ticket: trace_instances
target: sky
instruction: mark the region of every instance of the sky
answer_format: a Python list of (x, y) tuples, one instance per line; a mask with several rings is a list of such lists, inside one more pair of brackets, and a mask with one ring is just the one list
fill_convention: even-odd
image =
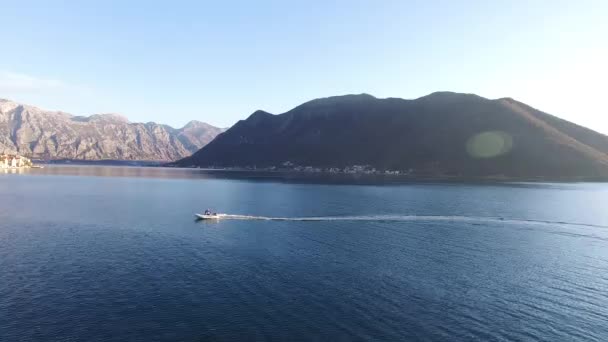
[(0, 1), (0, 97), (49, 109), (80, 115), (99, 113), (120, 113), (135, 122), (153, 121), (179, 127), (194, 119), (226, 128), (259, 109), (278, 114), (315, 98), (355, 93), (367, 93), (379, 97), (417, 98), (436, 91), (452, 91), (477, 94), (489, 98), (511, 97), (544, 111), (608, 134), (608, 113), (605, 100), (608, 72), (608, 0), (486, 1), (327, 0), (189, 1), (116, 1), (112, 0), (64, 1)]

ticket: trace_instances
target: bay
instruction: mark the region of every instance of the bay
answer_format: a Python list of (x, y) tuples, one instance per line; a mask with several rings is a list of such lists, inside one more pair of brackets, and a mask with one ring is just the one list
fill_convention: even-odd
[[(58, 166), (24, 172), (0, 174), (0, 341), (126, 341), (289, 340), (568, 341), (608, 341), (608, 217), (608, 185), (600, 183), (504, 183), (500, 184), (430, 183), (387, 184), (366, 180), (354, 184), (336, 179), (296, 177), (254, 173), (224, 173), (184, 169), (120, 167)], [(230, 216), (218, 221), (195, 221), (194, 214), (210, 208)]]

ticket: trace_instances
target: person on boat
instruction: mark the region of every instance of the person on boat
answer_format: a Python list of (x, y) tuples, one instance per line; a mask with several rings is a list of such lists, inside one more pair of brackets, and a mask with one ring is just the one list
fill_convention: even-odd
[(211, 212), (208, 208), (206, 211), (205, 209), (204, 215), (211, 215)]

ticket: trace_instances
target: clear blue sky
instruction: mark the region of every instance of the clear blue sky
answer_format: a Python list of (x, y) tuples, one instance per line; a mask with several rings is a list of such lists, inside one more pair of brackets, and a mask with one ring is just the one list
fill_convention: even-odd
[(608, 134), (608, 114), (605, 100), (608, 76), (608, 1), (404, 1), (108, 1), (0, 1), (1, 36), (0, 67), (0, 97), (81, 115), (103, 112), (121, 113), (133, 121), (156, 121), (178, 127), (195, 118), (219, 126), (228, 126), (258, 109), (280, 113), (312, 98), (351, 93), (369, 93), (378, 97), (416, 98), (440, 90), (476, 93), (489, 98), (512, 97), (538, 108)]

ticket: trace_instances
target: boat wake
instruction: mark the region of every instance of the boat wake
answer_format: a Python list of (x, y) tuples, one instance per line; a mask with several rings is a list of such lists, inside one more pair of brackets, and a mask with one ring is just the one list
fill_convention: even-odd
[(528, 224), (539, 224), (548, 225), (546, 224), (577, 226), (603, 228), (608, 228), (608, 226), (592, 224), (571, 222), (542, 220), (520, 219), (515, 219), (499, 217), (452, 216), (409, 215), (377, 215), (355, 216), (333, 216), (311, 217), (274, 217), (245, 215), (227, 214), (218, 214), (220, 219), (229, 220), (251, 220), (274, 221), (308, 221), (312, 222), (319, 221), (361, 221), (394, 222), (421, 221), (430, 222), (434, 221), (453, 222), (484, 223)]

